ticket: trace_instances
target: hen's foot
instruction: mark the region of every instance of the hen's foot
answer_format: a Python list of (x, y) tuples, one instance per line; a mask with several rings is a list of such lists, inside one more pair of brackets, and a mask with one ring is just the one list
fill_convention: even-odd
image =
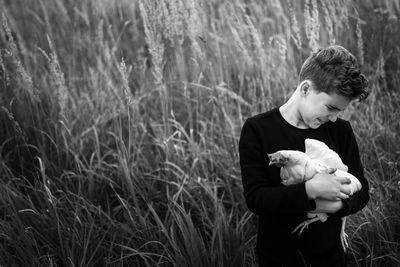
[(299, 235), (301, 235), (304, 229), (308, 228), (308, 227), (311, 223), (321, 220), (317, 217), (313, 218), (309, 220), (307, 220), (299, 224), (292, 232), (292, 234), (297, 232), (299, 230), (298, 236)]

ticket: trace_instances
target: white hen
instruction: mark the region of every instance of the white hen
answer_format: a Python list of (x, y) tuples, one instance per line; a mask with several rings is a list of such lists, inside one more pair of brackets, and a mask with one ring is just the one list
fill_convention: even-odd
[[(328, 173), (343, 177), (348, 177), (352, 183), (346, 185), (350, 187), (350, 196), (361, 189), (361, 184), (357, 178), (347, 172), (348, 168), (342, 161), (337, 153), (329, 148), (325, 143), (314, 139), (305, 139), (305, 145), (306, 151), (304, 152), (292, 150), (281, 150), (271, 154), (268, 154), (270, 161), (270, 165), (274, 164), (280, 168), (280, 175), (282, 182), (286, 186), (299, 183), (311, 179), (317, 173)], [(318, 221), (325, 222), (329, 216), (325, 213), (314, 213), (310, 212), (306, 214), (310, 219), (303, 222), (294, 229), (292, 233), (299, 231), (299, 235), (312, 223)], [(342, 217), (341, 237), (341, 242), (345, 251), (348, 246), (347, 235), (345, 232), (345, 225), (346, 217)]]

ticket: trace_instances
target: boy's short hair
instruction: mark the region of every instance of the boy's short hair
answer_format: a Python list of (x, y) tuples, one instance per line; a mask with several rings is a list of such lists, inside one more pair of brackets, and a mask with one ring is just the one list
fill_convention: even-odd
[(319, 50), (309, 56), (304, 63), (300, 71), (299, 76), (300, 82), (306, 80), (310, 80), (318, 92), (321, 91), (329, 94), (332, 93), (336, 93), (347, 97), (351, 99), (356, 99), (363, 100), (368, 97), (369, 92), (367, 91), (368, 81), (366, 77), (361, 73), (355, 56), (343, 47), (338, 45), (333, 45)]

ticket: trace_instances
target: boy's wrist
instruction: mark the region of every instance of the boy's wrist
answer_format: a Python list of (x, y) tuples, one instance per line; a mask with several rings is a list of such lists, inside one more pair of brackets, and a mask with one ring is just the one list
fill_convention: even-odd
[(319, 212), (325, 213), (334, 214), (341, 211), (343, 209), (344, 205), (343, 201), (342, 200), (338, 200), (334, 201), (322, 199), (317, 199), (315, 200), (316, 206), (316, 208), (314, 212), (321, 213)]
[(312, 182), (312, 178), (311, 180), (307, 180), (305, 183), (305, 189), (309, 200), (315, 200), (317, 197), (317, 195), (314, 189), (313, 183)]

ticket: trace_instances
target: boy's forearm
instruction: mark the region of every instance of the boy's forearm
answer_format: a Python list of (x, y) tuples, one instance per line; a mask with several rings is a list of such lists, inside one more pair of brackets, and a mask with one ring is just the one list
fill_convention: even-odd
[(316, 209), (310, 212), (313, 213), (335, 213), (339, 211), (343, 208), (344, 204), (342, 200), (334, 201), (322, 199), (317, 198), (316, 200), (315, 198), (316, 208)]

